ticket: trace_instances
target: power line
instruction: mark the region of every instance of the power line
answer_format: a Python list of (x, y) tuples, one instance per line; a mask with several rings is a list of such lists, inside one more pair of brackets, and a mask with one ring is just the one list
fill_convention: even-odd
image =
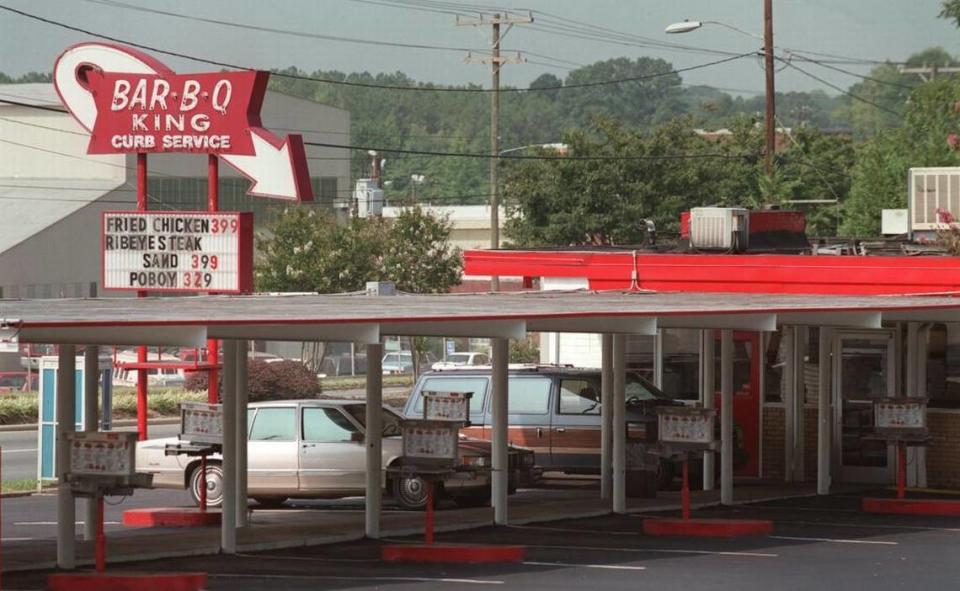
[(472, 152), (443, 152), (435, 151), (348, 145), (317, 142), (304, 142), (305, 145), (324, 147), (403, 154), (428, 156), (487, 159), (547, 161), (621, 161), (644, 160), (678, 160), (702, 158), (709, 158), (735, 160), (755, 157), (755, 154), (728, 154), (716, 152), (669, 154), (634, 156), (544, 156), (522, 155), (495, 155), (490, 153)]
[(114, 0), (83, 0), (90, 3), (111, 7), (153, 14), (174, 18), (199, 22), (241, 29), (303, 38), (368, 45), (427, 50), (451, 51), (455, 52), (472, 51), (469, 48), (383, 41), (328, 35), (285, 29), (276, 28), (208, 18), (197, 16), (132, 5)]
[[(1, 4), (0, 9), (43, 23), (110, 41), (170, 56), (201, 63), (240, 70), (249, 70), (253, 68), (162, 49), (85, 29), (29, 13)], [(290, 79), (354, 87), (402, 91), (433, 92), (486, 93), (495, 92), (490, 89), (479, 88), (416, 86), (396, 86), (328, 79), (272, 71), (271, 76)], [(652, 75), (633, 77), (590, 83), (533, 88), (503, 88), (498, 92), (536, 92), (621, 84), (627, 82), (642, 81), (662, 76), (697, 70), (732, 61), (754, 54), (756, 52), (748, 52), (723, 59)]]
[(913, 91), (914, 87), (909, 85), (884, 80), (874, 77), (860, 74), (829, 64), (825, 62), (806, 57), (800, 54), (793, 55), (805, 62), (812, 63), (821, 67), (825, 68), (854, 77), (867, 81), (875, 82), (879, 84)]
[(821, 83), (856, 100), (872, 106), (879, 110), (898, 117), (902, 117), (902, 113), (893, 110), (867, 99), (843, 89), (805, 70), (794, 64), (787, 62), (787, 65), (808, 77)]

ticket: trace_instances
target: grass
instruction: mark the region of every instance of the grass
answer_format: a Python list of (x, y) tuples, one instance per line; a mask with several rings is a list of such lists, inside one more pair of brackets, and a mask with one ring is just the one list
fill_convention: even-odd
[[(338, 390), (347, 389), (364, 388), (366, 383), (364, 376), (348, 377), (340, 376), (342, 377), (324, 378), (320, 380), (323, 390)], [(391, 387), (412, 386), (413, 380), (411, 373), (403, 375), (385, 375), (382, 379), (382, 383), (384, 387)]]
[(32, 492), (37, 490), (38, 482), (36, 479), (20, 479), (16, 480), (11, 480), (0, 482), (0, 493)]
[[(3, 394), (0, 398), (0, 425), (36, 423), (38, 418), (38, 396), (36, 392)], [(153, 390), (148, 397), (148, 414), (152, 416), (174, 416), (178, 413), (180, 403), (184, 401), (206, 401), (206, 392), (191, 392), (180, 389)], [(136, 414), (136, 394), (134, 389), (116, 389), (113, 394), (113, 419), (135, 418)]]

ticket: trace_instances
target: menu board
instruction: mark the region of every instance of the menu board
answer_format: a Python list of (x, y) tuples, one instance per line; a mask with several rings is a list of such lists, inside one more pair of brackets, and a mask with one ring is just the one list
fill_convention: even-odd
[(454, 392), (437, 392), (425, 391), (423, 395), (424, 401), (424, 419), (429, 420), (469, 422), (469, 406), (472, 393)]
[(670, 409), (662, 408), (658, 410), (658, 428), (659, 440), (664, 443), (675, 443), (708, 445), (714, 441), (714, 411), (703, 409), (672, 408)]
[(914, 430), (926, 428), (926, 399), (911, 400), (906, 399), (877, 401), (874, 408), (875, 426), (879, 429), (910, 429)]
[(181, 407), (181, 429), (180, 440), (198, 443), (223, 444), (223, 416), (222, 405), (197, 402), (182, 402)]
[(69, 472), (75, 476), (107, 476), (116, 477), (133, 476), (135, 469), (135, 433), (76, 432), (69, 434), (70, 464)]
[(459, 428), (455, 425), (437, 421), (406, 420), (403, 424), (402, 432), (403, 436), (403, 455), (407, 458), (434, 460), (446, 460), (455, 461), (458, 456)]

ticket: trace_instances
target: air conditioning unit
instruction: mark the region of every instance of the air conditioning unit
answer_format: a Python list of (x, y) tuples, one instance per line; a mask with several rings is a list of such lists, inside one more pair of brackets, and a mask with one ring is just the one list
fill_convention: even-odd
[(745, 208), (700, 207), (691, 209), (690, 216), (690, 243), (693, 248), (703, 250), (720, 250), (736, 252), (741, 252), (747, 248), (749, 225), (749, 211)]
[(908, 176), (909, 194), (908, 207), (909, 229), (911, 240), (918, 235), (932, 235), (941, 227), (936, 210), (941, 209), (953, 214), (954, 219), (960, 219), (960, 167), (931, 167), (929, 168), (910, 168)]
[(384, 194), (383, 190), (377, 187), (375, 181), (371, 179), (358, 179), (355, 186), (354, 196), (355, 198), (357, 215), (362, 218), (374, 216), (381, 216), (384, 204)]

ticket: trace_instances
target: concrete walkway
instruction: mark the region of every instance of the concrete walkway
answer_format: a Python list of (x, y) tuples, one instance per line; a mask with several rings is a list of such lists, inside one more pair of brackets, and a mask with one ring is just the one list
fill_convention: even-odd
[[(361, 539), (364, 535), (363, 510), (321, 510), (297, 507), (295, 503), (289, 508), (253, 511), (250, 527), (238, 529), (237, 552), (244, 552), (336, 543)], [(219, 526), (197, 529), (129, 530), (109, 533), (107, 540), (107, 564), (171, 557), (219, 554)], [(518, 525), (572, 518), (591, 517), (610, 513), (610, 502), (600, 502), (596, 488), (576, 485), (557, 489), (526, 489), (511, 497), (509, 510), (510, 524)], [(57, 554), (53, 539), (24, 541), (13, 539), (2, 542), (2, 567), (4, 572), (54, 568)], [(482, 508), (441, 510), (436, 512), (436, 532), (453, 531), (491, 526), (494, 512), (487, 506)], [(742, 503), (815, 495), (815, 487), (768, 484), (738, 485), (735, 490), (735, 502)], [(384, 538), (417, 534), (423, 531), (423, 514), (419, 512), (387, 511), (382, 516), (382, 534)], [(628, 499), (628, 513), (679, 510), (679, 492), (660, 492), (657, 499)], [(697, 491), (692, 493), (693, 508), (719, 505), (719, 491)], [(93, 543), (77, 540), (77, 565), (82, 566), (93, 564)]]

